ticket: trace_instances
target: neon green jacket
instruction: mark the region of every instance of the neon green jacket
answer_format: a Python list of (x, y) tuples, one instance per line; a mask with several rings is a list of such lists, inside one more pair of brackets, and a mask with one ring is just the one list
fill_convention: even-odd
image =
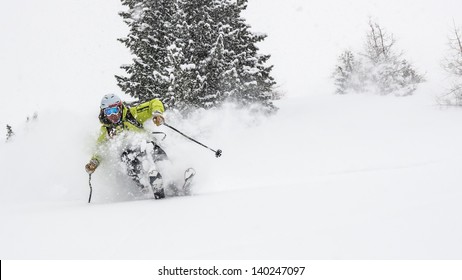
[[(97, 142), (98, 146), (123, 131), (129, 131), (140, 132), (144, 131), (143, 123), (146, 121), (153, 118), (153, 115), (156, 111), (160, 113), (164, 113), (164, 107), (161, 101), (157, 99), (153, 99), (153, 100), (146, 102), (134, 107), (128, 108), (125, 106), (123, 106), (122, 118), (120, 123), (116, 125), (108, 122), (105, 122), (103, 117), (100, 113), (100, 120), (102, 124), (99, 137), (98, 136)], [(102, 157), (96, 153), (95, 153), (92, 158), (97, 160), (100, 162)]]

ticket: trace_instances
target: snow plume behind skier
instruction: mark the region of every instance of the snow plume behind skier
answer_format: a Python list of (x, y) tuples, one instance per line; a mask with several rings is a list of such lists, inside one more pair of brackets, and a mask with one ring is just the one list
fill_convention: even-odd
[(164, 123), (164, 106), (160, 100), (154, 99), (131, 108), (125, 106), (120, 98), (114, 94), (108, 94), (103, 97), (101, 102), (99, 119), (102, 124), (100, 134), (97, 141), (97, 149), (90, 161), (85, 166), (86, 173), (93, 174), (103, 160), (112, 163), (119, 162), (118, 166), (128, 175), (145, 194), (151, 189), (156, 199), (164, 198), (165, 194), (164, 189), (165, 181), (160, 171), (165, 167), (167, 161), (167, 155), (163, 149), (159, 146), (155, 138), (149, 132), (144, 129), (144, 123), (151, 119), (157, 127)]

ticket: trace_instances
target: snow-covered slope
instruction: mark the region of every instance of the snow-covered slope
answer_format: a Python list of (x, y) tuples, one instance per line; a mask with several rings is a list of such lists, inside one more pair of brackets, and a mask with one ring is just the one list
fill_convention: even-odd
[[(462, 156), (459, 120), (460, 110), (443, 110), (427, 104), (416, 97), (401, 99), (370, 96), (326, 96), (282, 101), (279, 114), (265, 120), (235, 109), (204, 113), (188, 123), (177, 123), (180, 129), (188, 130), (206, 143), (223, 149), (224, 156), (217, 160), (211, 152), (168, 131), (168, 149), (181, 164), (194, 166), (198, 172), (194, 196), (167, 199), (163, 201), (139, 200), (128, 195), (133, 189), (104, 176), (107, 171), (102, 167), (93, 176), (93, 204), (87, 205), (88, 177), (83, 169), (91, 142), (92, 130), (96, 130), (91, 114), (73, 116), (80, 121), (69, 127), (63, 119), (55, 120), (60, 112), (45, 113), (36, 123), (29, 123), (27, 129), (12, 142), (0, 145), (2, 178), (0, 215), (2, 222), (0, 245), (2, 258), (91, 259), (129, 259), (300, 258), (307, 259), (358, 258), (362, 259), (387, 258), (409, 259), (460, 258), (462, 250), (460, 215), (462, 198), (460, 165)], [(192, 125), (203, 132), (194, 132)]]
[[(179, 169), (194, 165), (197, 172), (193, 196), (173, 198), (160, 201), (142, 199), (133, 187), (116, 176), (109, 176), (110, 166), (101, 166), (92, 177), (93, 203), (88, 205), (88, 177), (83, 167), (90, 157), (98, 128), (97, 113), (99, 99), (105, 92), (117, 90), (112, 76), (128, 56), (115, 40), (125, 32), (116, 14), (121, 8), (117, 1), (102, 3), (47, 0), (35, 5), (48, 17), (43, 18), (31, 8), (8, 2), (9, 18), (22, 14), (16, 29), (5, 28), (8, 21), (1, 19), (1, 32), (11, 37), (7, 45), (1, 45), (0, 54), (11, 67), (1, 72), (5, 80), (1, 94), (7, 105), (0, 113), (1, 125), (13, 123), (16, 134), (11, 142), (0, 144), (0, 259), (458, 259), (462, 258), (461, 189), (462, 134), (460, 124), (462, 111), (457, 108), (441, 108), (434, 105), (434, 95), (444, 81), (437, 62), (439, 54), (435, 49), (421, 47), (424, 42), (444, 51), (446, 29), (436, 37), (436, 26), (451, 28), (451, 12), (461, 8), (460, 2), (448, 1), (441, 5), (434, 1), (405, 1), (399, 6), (393, 2), (363, 1), (347, 4), (340, 1), (307, 4), (303, 1), (251, 1), (246, 15), (256, 31), (266, 32), (269, 36), (261, 48), (273, 54), (276, 78), (280, 80), (287, 97), (278, 102), (279, 113), (269, 118), (229, 105), (219, 110), (198, 112), (188, 120), (181, 120), (167, 113), (167, 122), (209, 146), (223, 150), (223, 156), (217, 160), (211, 152), (191, 142), (165, 127), (159, 128), (168, 134), (164, 145)], [(380, 18), (410, 51), (409, 55), (427, 74), (428, 82), (413, 97), (401, 98), (367, 95), (335, 96), (327, 78), (338, 54), (346, 41), (360, 46), (369, 15)], [(39, 26), (52, 26), (49, 37), (34, 36), (42, 50), (50, 48), (49, 53), (16, 53), (14, 49), (23, 50), (22, 39), (28, 33), (28, 26), (47, 35)], [(73, 38), (66, 27), (77, 27), (80, 37), (70, 44), (62, 36)], [(55, 12), (57, 8), (76, 13), (69, 17)], [(24, 121), (36, 110), (39, 114), (38, 120)], [(51, 60), (58, 52), (68, 59)], [(297, 57), (303, 50), (314, 51)], [(20, 59), (16, 65), (12, 54)], [(87, 49), (78, 48), (90, 43)]]

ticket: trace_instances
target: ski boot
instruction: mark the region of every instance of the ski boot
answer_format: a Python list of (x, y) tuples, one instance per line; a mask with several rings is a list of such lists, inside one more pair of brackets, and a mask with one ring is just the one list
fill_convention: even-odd
[(163, 180), (161, 175), (157, 170), (153, 170), (149, 172), (149, 180), (154, 196), (155, 199), (160, 199), (165, 198), (165, 193), (163, 187)]

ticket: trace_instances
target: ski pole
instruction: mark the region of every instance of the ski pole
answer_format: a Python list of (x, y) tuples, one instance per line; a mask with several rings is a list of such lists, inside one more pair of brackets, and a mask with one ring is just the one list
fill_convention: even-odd
[(188, 139), (210, 150), (214, 152), (216, 157), (218, 158), (219, 157), (222, 155), (222, 150), (218, 149), (219, 150), (215, 150), (205, 145), (190, 137), (186, 135), (180, 131), (173, 127), (165, 123), (162, 123), (166, 126), (182, 135)]
[(91, 178), (91, 174), (89, 174), (89, 182), (90, 192), (88, 202), (89, 203), (91, 202), (92, 192)]

